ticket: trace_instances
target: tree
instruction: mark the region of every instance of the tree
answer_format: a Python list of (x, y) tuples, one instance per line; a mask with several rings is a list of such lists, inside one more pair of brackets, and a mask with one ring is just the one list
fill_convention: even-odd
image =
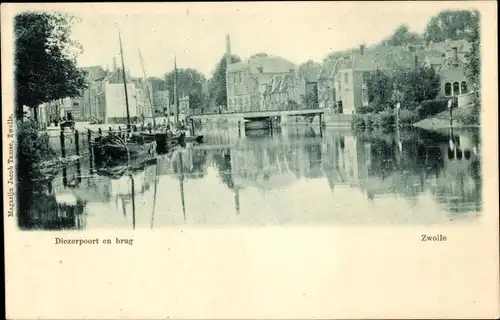
[(423, 66), (410, 70), (400, 70), (395, 73), (393, 82), (395, 91), (400, 94), (395, 100), (402, 103), (402, 107), (410, 107), (410, 109), (425, 100), (430, 100), (435, 99), (440, 89), (440, 81), (439, 76), (432, 67)]
[(388, 107), (392, 104), (391, 100), (393, 87), (392, 82), (393, 84), (392, 78), (381, 71), (377, 70), (371, 74), (367, 81), (368, 97), (369, 105), (372, 112), (378, 112), (383, 110)]
[(465, 39), (470, 30), (470, 27), (477, 24), (478, 25), (479, 16), (477, 12), (466, 10), (446, 10), (441, 12), (436, 16), (432, 17), (426, 27), (424, 34), (424, 38), (427, 42), (431, 41), (436, 42), (442, 42), (448, 39), (452, 40)]
[(473, 88), (476, 93), (475, 98), (475, 102), (476, 106), (479, 106), (480, 93), (481, 53), (480, 31), (479, 24), (479, 12), (475, 11), (473, 13), (473, 17), (471, 20), (470, 30), (467, 36), (467, 40), (472, 44), (472, 48), (466, 66), (466, 72), (467, 76), (471, 82)]
[(412, 32), (409, 29), (407, 25), (400, 25), (392, 34), (392, 35), (387, 38), (384, 42), (391, 46), (398, 46), (412, 44), (421, 44), (423, 39), (418, 33)]
[(150, 83), (152, 91), (154, 92), (167, 90), (167, 86), (165, 80), (161, 78), (157, 77), (149, 77), (148, 80), (149, 84)]
[(312, 60), (308, 60), (300, 65), (299, 67), (299, 71), (302, 72), (306, 72), (306, 73), (310, 71), (319, 71), (320, 68), (321, 70), (321, 64), (316, 62)]
[(313, 89), (313, 91), (310, 91), (303, 95), (301, 95), (301, 101), (303, 105), (310, 109), (312, 109), (317, 108), (318, 100), (317, 90), (316, 93)]
[[(220, 60), (215, 69), (212, 77), (209, 82), (209, 88), (208, 88), (210, 100), (217, 106), (226, 105), (227, 103), (226, 73), (227, 66), (226, 59), (226, 54)], [(237, 55), (231, 55), (231, 63), (241, 62), (241, 60)]]
[(35, 118), (37, 114), (36, 109), (40, 104), (62, 98), (80, 96), (86, 87), (85, 77), (86, 73), (76, 67), (76, 58), (82, 51), (80, 44), (71, 39), (71, 27), (75, 21), (74, 17), (65, 13), (42, 12), (25, 12), (16, 16), (14, 20), (15, 54), (15, 93), (16, 113), (18, 118), (23, 118), (23, 105), (35, 109)]
[[(190, 108), (194, 109), (202, 107), (203, 99), (203, 86), (206, 81), (205, 76), (201, 73), (194, 69), (189, 68), (185, 69), (177, 69), (177, 87), (178, 97), (188, 96)], [(171, 71), (165, 75), (166, 88), (173, 94), (174, 90), (174, 80), (175, 72)]]

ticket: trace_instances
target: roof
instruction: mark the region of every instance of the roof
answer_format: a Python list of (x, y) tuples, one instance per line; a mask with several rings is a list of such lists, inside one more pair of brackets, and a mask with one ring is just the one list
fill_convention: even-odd
[(273, 78), (271, 93), (278, 93), (280, 90), (281, 83), (283, 79), (284, 76), (279, 75), (275, 75)]
[[(359, 53), (359, 52), (352, 55), (352, 69), (359, 71), (364, 71), (385, 70), (395, 69), (399, 67), (404, 67), (411, 68), (414, 64), (414, 53), (401, 47), (391, 46), (380, 46), (372, 49), (365, 50), (364, 54)], [(342, 67), (345, 69), (349, 69), (348, 65)]]
[(102, 79), (105, 75), (105, 70), (100, 66), (92, 66), (90, 67), (85, 67), (79, 68), (82, 70), (86, 72), (87, 74), (88, 79), (95, 81), (96, 80)]
[[(114, 84), (123, 83), (123, 75), (121, 70), (123, 69), (119, 68), (117, 69), (109, 75), (108, 79), (110, 84)], [(129, 82), (133, 80), (127, 72), (126, 76), (127, 82)]]
[(282, 77), (282, 79), (279, 91), (282, 92), (289, 88), (293, 88), (293, 78), (291, 74), (287, 74)]
[(353, 60), (352, 56), (347, 55), (347, 56), (340, 57), (332, 60), (330, 60), (323, 64), (322, 70), (321, 71), (318, 76), (319, 81), (320, 80), (325, 79), (330, 79), (334, 77), (334, 76), (339, 70), (352, 69), (352, 66)]
[[(246, 70), (250, 72), (255, 74), (260, 73), (283, 73), (288, 72), (291, 70), (296, 70), (297, 66), (293, 63), (281, 57), (275, 56), (269, 56), (265, 57), (256, 57), (249, 60), (228, 65), (227, 72), (237, 72)], [(260, 72), (259, 68), (262, 68), (262, 72)]]
[(317, 79), (319, 80), (326, 79), (330, 78), (331, 75), (335, 65), (337, 63), (338, 59), (329, 59), (323, 63), (318, 75)]
[[(449, 57), (447, 58), (443, 58), (442, 63), (438, 69), (436, 70), (439, 72), (445, 69), (454, 68), (456, 67), (454, 66), (453, 65), (454, 59), (453, 57)], [(459, 57), (458, 60), (458, 67), (465, 67), (465, 63)]]
[(472, 46), (468, 41), (464, 39), (459, 39), (461, 40), (456, 40), (445, 42), (430, 43), (427, 47), (427, 50), (439, 51), (440, 52), (445, 52), (452, 49), (454, 47), (456, 47), (458, 52), (470, 52)]

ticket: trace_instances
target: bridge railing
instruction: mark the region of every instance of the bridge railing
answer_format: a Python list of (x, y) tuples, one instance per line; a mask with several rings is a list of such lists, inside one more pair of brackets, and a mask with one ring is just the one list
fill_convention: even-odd
[(309, 110), (314, 110), (319, 109), (319, 103), (313, 103), (315, 104), (303, 105), (304, 104), (296, 105), (280, 105), (272, 106), (271, 108), (267, 107), (260, 107), (247, 109), (229, 110), (221, 108), (222, 109), (190, 109), (190, 116), (197, 115), (203, 115), (226, 114), (239, 113), (262, 112), (267, 112), (286, 111)]

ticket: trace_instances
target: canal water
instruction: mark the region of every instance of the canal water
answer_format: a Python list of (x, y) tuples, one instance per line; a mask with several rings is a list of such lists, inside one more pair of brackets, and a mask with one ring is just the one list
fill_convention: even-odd
[(217, 128), (213, 126), (201, 128), (206, 143), (196, 146), (190, 146), (159, 157), (158, 161), (128, 175), (111, 177), (99, 175), (88, 157), (82, 158), (80, 162), (58, 173), (50, 183), (40, 183), (24, 194), (18, 221), (22, 229), (45, 229), (160, 228), (172, 226), (215, 226), (354, 225), (449, 224), (477, 220), (482, 212), (480, 142), (478, 130), (465, 130), (436, 132), (408, 129), (387, 133), (376, 131), (354, 132), (349, 129), (319, 128), (315, 126), (285, 127), (273, 132), (238, 132), (238, 128)]

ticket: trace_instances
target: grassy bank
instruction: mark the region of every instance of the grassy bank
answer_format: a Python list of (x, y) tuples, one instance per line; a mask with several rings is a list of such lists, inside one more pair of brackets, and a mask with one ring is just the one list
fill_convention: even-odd
[[(475, 118), (474, 113), (474, 105), (465, 107), (453, 109), (453, 127), (479, 127), (479, 121)], [(418, 127), (425, 129), (450, 128), (450, 117), (449, 112), (450, 111), (446, 110), (435, 115), (419, 121), (412, 125)]]

